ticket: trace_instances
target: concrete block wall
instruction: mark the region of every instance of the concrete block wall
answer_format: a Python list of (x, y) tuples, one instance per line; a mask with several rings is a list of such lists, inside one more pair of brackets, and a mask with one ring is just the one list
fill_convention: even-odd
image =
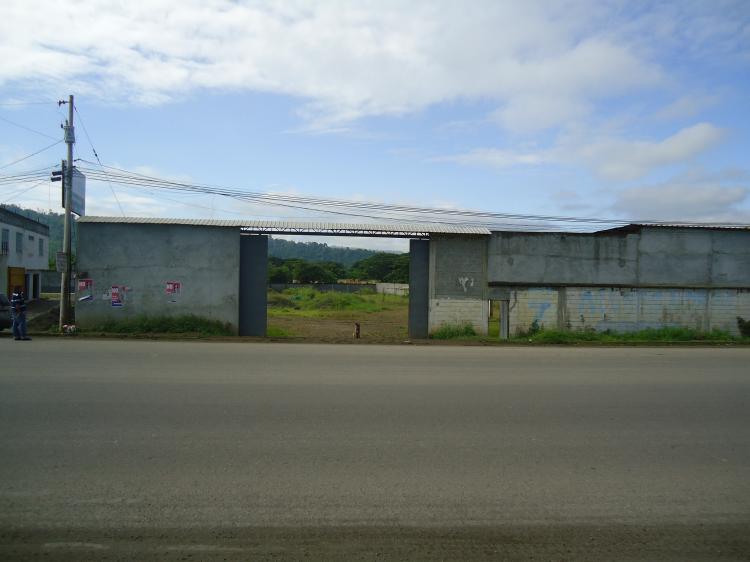
[(593, 286), (715, 288), (750, 288), (750, 230), (725, 230), (697, 228), (640, 227), (594, 234), (493, 232), (488, 244), (488, 280), (489, 284), (552, 286)]
[(510, 333), (514, 334), (528, 330), (535, 320), (540, 327), (552, 329), (586, 330), (626, 332), (650, 328), (673, 327), (685, 327), (702, 331), (718, 329), (738, 335), (737, 316), (750, 320), (750, 289), (649, 289), (606, 287), (566, 287), (552, 288), (536, 287), (526, 288), (516, 287), (510, 289)]
[(535, 321), (540, 328), (556, 329), (558, 324), (558, 291), (553, 288), (540, 288), (531, 288), (511, 291), (509, 302), (509, 330), (511, 335), (523, 331), (527, 331)]
[[(236, 332), (238, 326), (240, 238), (239, 229), (215, 227), (162, 224), (78, 223), (78, 279), (90, 278), (93, 282), (92, 299), (79, 300), (86, 295), (80, 294), (76, 300), (76, 323), (85, 328), (106, 319), (123, 319), (141, 315), (152, 316), (173, 316), (192, 314), (230, 324)], [(180, 282), (179, 295), (167, 295), (166, 282)], [(117, 286), (123, 302), (121, 306), (113, 306), (112, 289)]]
[(444, 325), (458, 325), (471, 324), (478, 334), (487, 334), (489, 309), (487, 298), (487, 242), (486, 237), (466, 236), (431, 237), (430, 244), (429, 332), (432, 332)]
[(488, 301), (477, 299), (431, 299), (429, 313), (430, 333), (444, 325), (455, 325), (462, 326), (468, 324), (472, 325), (477, 333), (486, 335), (488, 328), (487, 320), (489, 313)]

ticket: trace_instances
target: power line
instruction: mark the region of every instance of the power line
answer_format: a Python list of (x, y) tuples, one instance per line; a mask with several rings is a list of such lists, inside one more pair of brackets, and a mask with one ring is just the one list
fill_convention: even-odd
[(30, 187), (24, 188), (15, 192), (8, 198), (1, 202), (6, 203), (12, 199), (21, 195), (38, 187), (44, 183), (44, 180), (38, 182)]
[[(382, 220), (384, 212), (425, 216), (448, 216), (462, 221), (471, 220), (474, 225), (479, 220), (488, 221), (483, 224), (497, 224), (500, 220), (505, 224), (523, 224), (507, 221), (533, 221), (537, 222), (588, 225), (590, 229), (605, 226), (625, 225), (634, 222), (657, 224), (673, 224), (674, 221), (640, 220), (588, 217), (574, 217), (493, 212), (455, 209), (442, 209), (378, 203), (328, 199), (290, 195), (261, 193), (160, 179), (108, 166), (106, 167), (117, 172), (109, 174), (109, 178), (117, 183), (128, 185), (146, 185), (155, 188), (193, 193), (221, 195), (255, 203), (289, 207), (341, 215), (366, 217)], [(696, 226), (748, 226), (743, 224), (685, 222), (681, 224)], [(380, 214), (375, 216), (367, 214), (342, 210), (351, 209), (375, 211)], [(443, 222), (433, 218), (430, 222)]]
[(33, 153), (14, 161), (1, 166), (0, 165), (0, 169), (4, 169), (32, 157), (53, 147), (63, 142), (63, 140), (57, 140), (56, 142), (49, 145)]
[(0, 102), (0, 106), (15, 106), (36, 105), (40, 105), (55, 104), (57, 103), (56, 99), (55, 101), (49, 100), (51, 101), (30, 101), (8, 102)]
[(42, 132), (26, 126), (15, 122), (1, 116), (0, 115), (0, 120), (20, 128), (39, 135), (46, 137), (50, 139), (54, 140), (57, 138)]
[[(98, 163), (102, 167), (102, 171), (107, 175), (106, 171), (93, 144), (93, 143), (80, 113), (77, 106), (73, 106), (75, 111), (83, 128), (85, 135), (91, 147), (93, 153)], [(123, 217), (125, 216), (125, 214), (121, 204), (120, 203), (116, 193), (109, 178), (107, 176), (107, 182)]]

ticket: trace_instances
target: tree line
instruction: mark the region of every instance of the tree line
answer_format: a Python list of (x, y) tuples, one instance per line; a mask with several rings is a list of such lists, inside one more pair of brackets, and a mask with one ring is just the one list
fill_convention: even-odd
[(400, 283), (408, 283), (409, 273), (409, 253), (399, 254), (378, 252), (368, 257), (358, 261), (348, 267), (338, 262), (330, 261), (309, 261), (298, 258), (285, 259), (273, 256), (269, 258), (268, 278), (270, 283), (335, 283), (339, 280), (344, 279)]

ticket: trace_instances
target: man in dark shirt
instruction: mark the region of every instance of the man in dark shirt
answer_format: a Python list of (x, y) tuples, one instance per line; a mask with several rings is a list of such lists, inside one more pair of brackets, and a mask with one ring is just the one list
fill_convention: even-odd
[(20, 286), (16, 286), (10, 300), (11, 309), (12, 329), (15, 339), (27, 341), (32, 338), (27, 337), (26, 328), (26, 306), (24, 294), (22, 289)]

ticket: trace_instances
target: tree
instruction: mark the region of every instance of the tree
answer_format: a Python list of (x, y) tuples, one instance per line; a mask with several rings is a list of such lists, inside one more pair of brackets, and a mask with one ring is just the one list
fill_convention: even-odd
[(352, 266), (351, 274), (354, 278), (362, 280), (374, 280), (386, 282), (403, 283), (408, 283), (409, 271), (409, 254), (396, 254), (381, 252), (365, 259), (359, 261)]
[(292, 273), (289, 268), (285, 265), (270, 265), (269, 263), (268, 278), (269, 283), (291, 283), (293, 279)]
[(335, 276), (329, 271), (325, 269), (319, 264), (304, 262), (300, 262), (295, 265), (294, 270), (294, 280), (303, 283), (335, 283), (337, 280)]

